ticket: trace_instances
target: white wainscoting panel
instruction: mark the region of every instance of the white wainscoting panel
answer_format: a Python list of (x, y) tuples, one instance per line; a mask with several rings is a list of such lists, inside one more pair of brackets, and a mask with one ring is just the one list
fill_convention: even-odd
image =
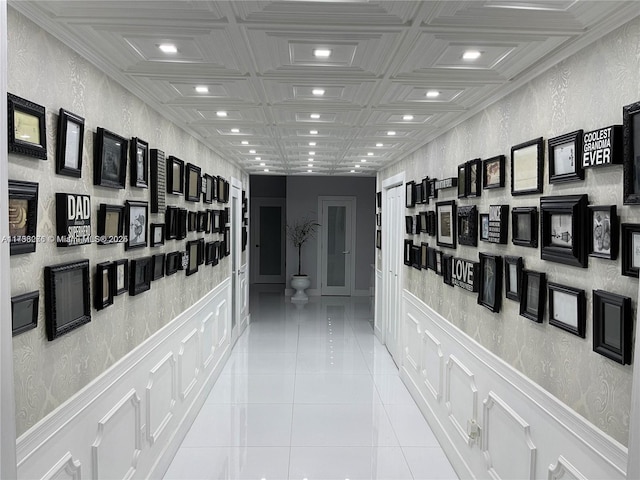
[(382, 321), (383, 323), (382, 308), (383, 297), (382, 288), (382, 271), (376, 268), (375, 271), (375, 283), (374, 288), (375, 292), (374, 299), (375, 297), (374, 314), (374, 333), (377, 338), (383, 343), (383, 328)]
[[(627, 448), (603, 432), (545, 390), (476, 342), (408, 291), (403, 291), (403, 324), (401, 377), (428, 421), (460, 478), (499, 479), (580, 480), (588, 479), (624, 480), (628, 456)], [(416, 372), (415, 359), (420, 359), (420, 371)]]
[(229, 354), (231, 282), (227, 279), (118, 362), (94, 381), (42, 420), (17, 440), (18, 479), (65, 480), (100, 479), (161, 478), (164, 474), (224, 365)]

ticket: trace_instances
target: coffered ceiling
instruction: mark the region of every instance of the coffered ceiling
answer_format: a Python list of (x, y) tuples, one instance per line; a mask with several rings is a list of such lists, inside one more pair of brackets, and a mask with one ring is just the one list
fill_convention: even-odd
[[(526, 82), (539, 73), (640, 14), (637, 1), (509, 0), (463, 1), (150, 1), (46, 1), (14, 1), (9, 4), (71, 47), (168, 118), (204, 142), (224, 158), (235, 162), (251, 174), (265, 172), (288, 175), (374, 175), (376, 171), (408, 154)], [(174, 45), (176, 52), (164, 53), (159, 46)], [(464, 53), (480, 52), (478, 59), (464, 59)], [(318, 56), (318, 49), (328, 50), (329, 57)]]

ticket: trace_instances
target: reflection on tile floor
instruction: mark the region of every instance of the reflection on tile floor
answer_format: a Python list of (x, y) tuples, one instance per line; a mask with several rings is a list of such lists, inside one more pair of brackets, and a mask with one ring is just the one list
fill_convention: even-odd
[(252, 324), (238, 341), (228, 361), (165, 475), (165, 480), (229, 479), (284, 480), (351, 480), (458, 479), (432, 432), (399, 377), (397, 368), (386, 350), (373, 335), (371, 299), (364, 297), (312, 297), (307, 305), (295, 306), (282, 294), (284, 286), (268, 287), (252, 286), (251, 304)]

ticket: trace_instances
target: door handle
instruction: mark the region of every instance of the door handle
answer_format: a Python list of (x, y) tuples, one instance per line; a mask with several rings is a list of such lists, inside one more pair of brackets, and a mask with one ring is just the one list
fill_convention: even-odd
[(259, 248), (261, 246), (259, 245), (255, 245), (256, 248)]
[(344, 251), (341, 253), (346, 254), (350, 254), (350, 251)]

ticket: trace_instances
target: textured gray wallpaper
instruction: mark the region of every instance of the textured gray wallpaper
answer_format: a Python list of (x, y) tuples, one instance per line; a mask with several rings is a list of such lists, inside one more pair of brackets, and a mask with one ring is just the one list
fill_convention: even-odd
[[(220, 158), (195, 139), (168, 121), (82, 58), (18, 13), (9, 8), (8, 25), (9, 66), (8, 81), (10, 92), (46, 107), (48, 161), (42, 161), (16, 155), (9, 155), (9, 178), (39, 182), (38, 234), (47, 235), (55, 234), (55, 192), (87, 194), (91, 196), (93, 234), (97, 234), (97, 210), (100, 203), (124, 205), (126, 200), (149, 200), (150, 190), (129, 187), (119, 190), (93, 186), (93, 145), (96, 128), (103, 127), (127, 138), (138, 137), (164, 152), (200, 166), (207, 173), (243, 179), (244, 189), (248, 189), (248, 177), (236, 167)], [(198, 274), (186, 278), (183, 272), (152, 282), (151, 290), (135, 298), (125, 294), (115, 297), (113, 305), (99, 312), (92, 309), (92, 321), (68, 334), (51, 342), (47, 341), (45, 330), (43, 266), (89, 258), (93, 276), (96, 263), (124, 258), (132, 259), (159, 253), (185, 249), (185, 241), (168, 240), (165, 246), (124, 251), (123, 245), (99, 246), (95, 244), (60, 249), (53, 244), (38, 244), (36, 253), (11, 256), (11, 296), (40, 289), (39, 327), (14, 338), (15, 388), (18, 436), (24, 432), (229, 276), (231, 267), (228, 257), (215, 267), (202, 265)], [(57, 114), (60, 106), (86, 118), (82, 180), (55, 174), (55, 157)], [(204, 210), (204, 204), (184, 202), (183, 197), (167, 196), (167, 204), (182, 206), (191, 210)], [(164, 223), (164, 215), (151, 214), (149, 222)], [(205, 235), (206, 242), (223, 238), (218, 235)], [(186, 240), (197, 238), (191, 232)], [(223, 208), (215, 203), (211, 208)]]
[[(541, 260), (540, 250), (511, 245), (511, 225), (509, 225), (509, 245), (497, 245), (479, 241), (479, 248), (460, 246), (455, 250), (442, 248), (445, 253), (477, 261), (479, 251), (524, 257), (525, 268), (545, 272), (549, 281), (585, 289), (587, 296), (587, 334), (585, 340), (548, 324), (548, 311), (541, 325), (518, 315), (518, 303), (503, 297), (503, 308), (498, 315), (476, 304), (477, 295), (443, 284), (441, 276), (405, 267), (405, 287), (470, 336), (624, 445), (628, 440), (632, 366), (622, 366), (592, 351), (592, 289), (601, 289), (632, 297), (635, 312), (638, 280), (621, 276), (621, 262), (590, 257), (588, 270)], [(448, 132), (407, 158), (380, 173), (378, 183), (399, 172), (406, 172), (406, 180), (420, 180), (425, 176), (445, 178), (457, 175), (456, 165), (477, 157), (486, 158), (501, 154), (507, 156), (505, 189), (484, 190), (480, 199), (457, 200), (456, 189), (441, 191), (438, 201), (455, 199), (458, 205), (477, 205), (480, 213), (487, 213), (490, 204), (508, 204), (512, 206), (539, 206), (539, 194), (514, 197), (510, 195), (510, 147), (541, 136), (547, 139), (579, 129), (587, 131), (622, 122), (622, 107), (640, 99), (640, 20), (635, 20), (546, 72), (522, 88)], [(640, 222), (640, 207), (622, 206), (622, 166), (586, 170), (586, 181), (552, 185), (548, 184), (548, 166), (545, 152), (544, 195), (587, 194), (591, 205), (617, 205), (622, 222)], [(424, 241), (435, 245), (435, 237), (416, 235), (413, 243)], [(408, 215), (425, 209), (435, 209), (434, 202), (406, 211)]]

